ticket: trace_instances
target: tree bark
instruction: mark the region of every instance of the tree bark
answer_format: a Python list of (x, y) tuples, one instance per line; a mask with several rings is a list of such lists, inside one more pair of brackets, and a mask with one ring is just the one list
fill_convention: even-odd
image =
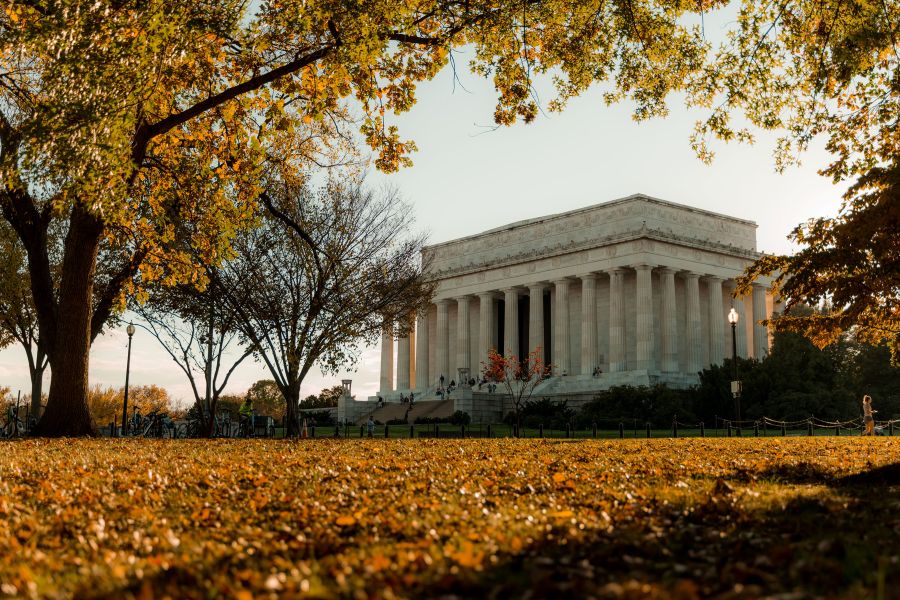
[(32, 418), (36, 421), (40, 418), (41, 414), (42, 384), (43, 375), (46, 365), (42, 366), (44, 357), (43, 353), (39, 351), (37, 356), (38, 360), (37, 366), (31, 370), (30, 374), (31, 380), (31, 407), (30, 411)]
[(103, 225), (100, 220), (76, 205), (71, 214), (69, 230), (65, 242), (58, 306), (55, 317), (55, 334), (48, 353), (53, 374), (51, 381), (47, 406), (35, 430), (35, 435), (53, 437), (94, 435), (95, 430), (88, 408), (88, 372), (91, 337), (92, 303), (96, 262)]

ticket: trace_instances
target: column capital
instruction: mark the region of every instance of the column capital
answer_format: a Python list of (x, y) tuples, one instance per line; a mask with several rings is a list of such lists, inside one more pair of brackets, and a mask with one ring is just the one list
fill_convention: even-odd
[(666, 266), (659, 266), (658, 268), (657, 266), (657, 270), (660, 274), (669, 275), (673, 275), (676, 273), (676, 269)]
[(717, 282), (721, 284), (724, 280), (723, 278), (718, 276), (705, 274), (700, 276), (704, 282), (711, 283), (715, 283)]
[(589, 273), (585, 273), (576, 275), (579, 279), (583, 280), (596, 279), (598, 274), (595, 272), (587, 272)]
[(652, 264), (646, 263), (638, 263), (629, 267), (637, 271), (644, 271), (651, 270), (657, 266)]
[(572, 283), (572, 279), (569, 277), (561, 277), (553, 280), (552, 281), (553, 285), (568, 284)]
[(507, 287), (502, 289), (501, 291), (505, 294), (514, 294), (518, 295), (522, 293), (523, 290), (522, 290), (520, 286), (510, 286), (512, 287)]
[(468, 294), (463, 294), (465, 295), (455, 296), (453, 299), (458, 302), (463, 300), (467, 301), (472, 299), (472, 295)]
[(683, 278), (688, 279), (699, 279), (701, 276), (701, 274), (691, 271), (682, 271), (681, 274)]
[(448, 306), (451, 299), (447, 298), (443, 298), (441, 299), (433, 301), (435, 305), (439, 307), (446, 307)]
[(543, 291), (548, 287), (548, 283), (541, 281), (542, 282), (537, 282), (529, 284), (527, 286), (529, 293), (533, 290)]

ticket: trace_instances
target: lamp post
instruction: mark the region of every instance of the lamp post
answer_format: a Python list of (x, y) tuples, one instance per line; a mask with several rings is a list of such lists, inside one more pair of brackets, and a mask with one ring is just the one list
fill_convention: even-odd
[(125, 382), (123, 408), (123, 415), (122, 428), (123, 436), (126, 436), (128, 432), (128, 423), (127, 416), (129, 385), (130, 363), (130, 359), (132, 338), (135, 332), (135, 326), (130, 322), (126, 329), (128, 337), (128, 345)]
[(731, 391), (735, 401), (735, 419), (738, 423), (737, 431), (737, 435), (740, 435), (740, 405), (741, 383), (738, 379), (738, 370), (736, 348), (736, 327), (739, 320), (739, 316), (733, 306), (728, 315), (728, 321), (731, 325), (732, 331), (732, 346), (733, 352), (732, 356), (733, 362), (733, 378), (731, 382)]

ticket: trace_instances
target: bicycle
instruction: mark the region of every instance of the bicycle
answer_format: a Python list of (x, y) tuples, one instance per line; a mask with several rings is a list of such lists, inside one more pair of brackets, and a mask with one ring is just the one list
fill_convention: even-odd
[(133, 431), (133, 436), (164, 438), (167, 430), (171, 438), (176, 436), (174, 432), (175, 427), (174, 422), (169, 418), (167, 413), (156, 411), (151, 411), (147, 416), (140, 421), (140, 428)]

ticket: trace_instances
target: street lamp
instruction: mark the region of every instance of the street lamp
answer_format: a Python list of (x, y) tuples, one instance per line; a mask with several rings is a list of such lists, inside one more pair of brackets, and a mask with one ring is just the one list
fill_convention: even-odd
[(128, 404), (129, 381), (130, 367), (130, 359), (132, 338), (135, 332), (135, 326), (130, 322), (126, 329), (128, 337), (128, 345), (125, 382), (123, 408), (123, 415), (122, 428), (123, 436), (127, 436), (128, 430), (127, 412)]
[(728, 321), (731, 325), (732, 331), (732, 340), (733, 352), (732, 356), (733, 362), (733, 378), (731, 382), (731, 391), (735, 401), (735, 418), (738, 423), (737, 435), (740, 435), (740, 405), (741, 383), (738, 379), (738, 370), (736, 350), (736, 327), (739, 320), (739, 316), (733, 306), (728, 315)]

